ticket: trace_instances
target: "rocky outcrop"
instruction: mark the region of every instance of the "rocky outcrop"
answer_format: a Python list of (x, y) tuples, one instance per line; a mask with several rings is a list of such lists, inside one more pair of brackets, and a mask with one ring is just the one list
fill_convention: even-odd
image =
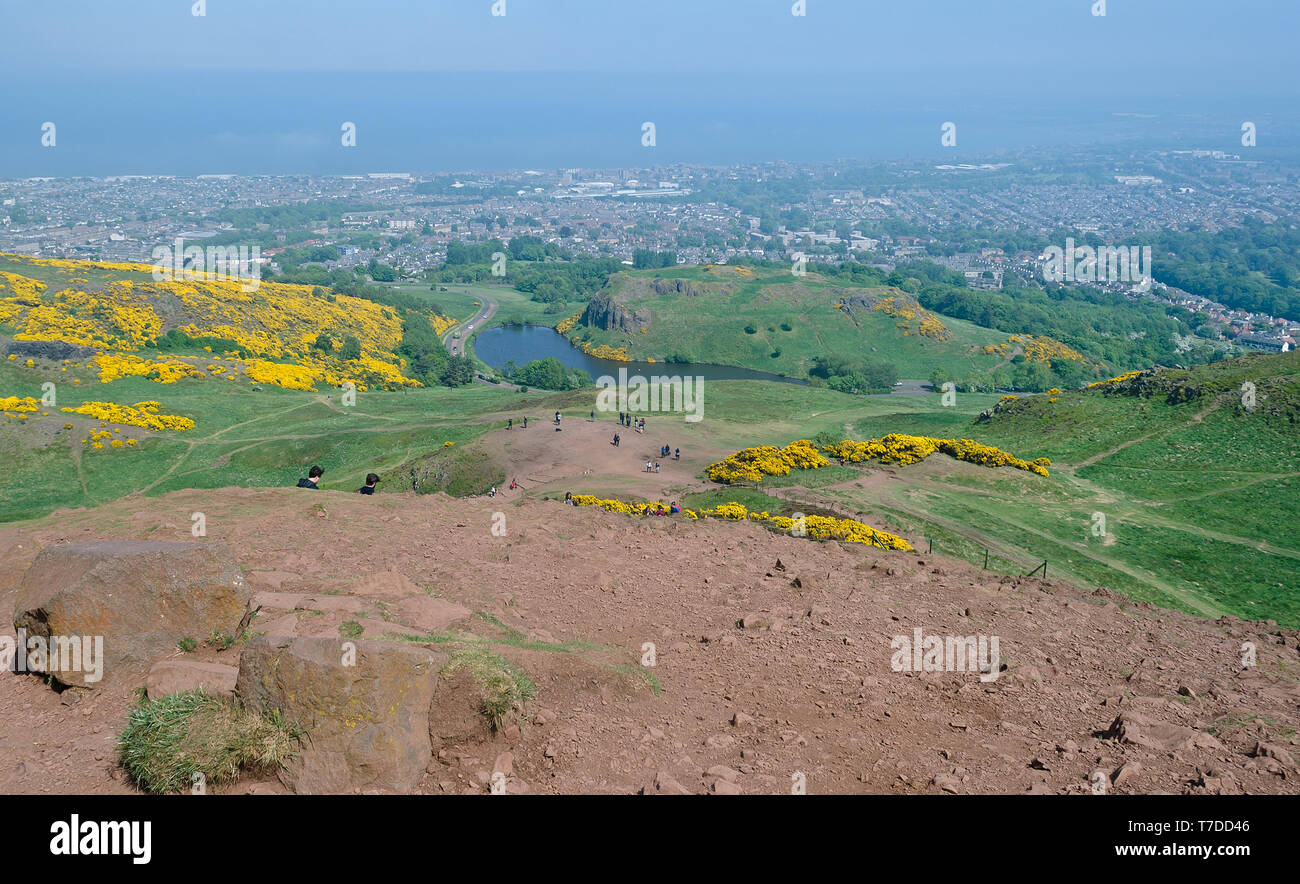
[[(14, 625), (19, 634), (38, 638), (48, 646), (53, 638), (70, 652), (29, 661), (31, 671), (45, 672), (63, 684), (90, 687), (121, 672), (139, 673), (160, 657), (174, 650), (184, 637), (206, 637), (214, 631), (234, 633), (246, 611), (251, 594), (233, 554), (223, 542), (161, 542), (103, 541), (56, 545), (41, 551), (25, 574), (15, 600)], [(84, 651), (102, 647), (102, 671), (95, 673)]]
[(583, 324), (608, 331), (615, 331), (627, 334), (635, 334), (649, 327), (651, 320), (651, 314), (648, 308), (633, 310), (626, 307), (608, 293), (599, 293), (590, 300), (582, 318)]
[(313, 794), (370, 790), (408, 792), (417, 786), (431, 758), (429, 714), (440, 669), (447, 656), (420, 647), (370, 641), (262, 636), (248, 643), (241, 656), (236, 694), (242, 701), (263, 714), (278, 713), (305, 731), (302, 749), (280, 772), (281, 781), (296, 793)]
[(40, 358), (53, 360), (76, 359), (83, 359), (93, 355), (95, 351), (91, 348), (62, 341), (11, 341), (4, 348), (4, 355), (13, 355), (23, 358)]

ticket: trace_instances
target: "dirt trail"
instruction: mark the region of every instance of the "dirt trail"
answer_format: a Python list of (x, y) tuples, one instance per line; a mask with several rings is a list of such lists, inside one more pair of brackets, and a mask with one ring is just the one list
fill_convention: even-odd
[(1092, 465), (1117, 453), (1127, 448), (1155, 437), (1167, 434), (1202, 422), (1206, 416), (1222, 407), (1223, 402), (1215, 402), (1189, 418), (1186, 422), (1169, 427), (1158, 429), (1142, 436), (1131, 439), (1098, 454), (1072, 465), (1062, 465), (1057, 469), (1064, 469), (1074, 471)]

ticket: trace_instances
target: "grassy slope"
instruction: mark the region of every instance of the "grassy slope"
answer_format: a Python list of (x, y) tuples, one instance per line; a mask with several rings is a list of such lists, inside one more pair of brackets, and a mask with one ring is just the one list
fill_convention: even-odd
[[(1095, 392), (1065, 393), (1055, 404), (1036, 396), (1018, 412), (980, 425), (971, 420), (988, 402), (959, 396), (956, 409), (868, 416), (854, 423), (855, 438), (874, 437), (893, 431), (974, 438), (1028, 458), (1048, 455), (1054, 462), (1050, 480), (1011, 470), (989, 470), (943, 460), (922, 467), (882, 468), (895, 478), (885, 483), (843, 483), (820, 494), (935, 538), (938, 547), (982, 564), (984, 547), (991, 549), (994, 563), (1016, 563), (1023, 572), (1047, 559), (1051, 573), (1208, 616), (1224, 613), (1300, 626), (1300, 601), (1294, 594), (1300, 547), (1293, 528), (1300, 520), (1300, 431), (1285, 419), (1236, 410), (1241, 381), (1252, 380), (1263, 389), (1267, 378), (1283, 378), (1293, 402), (1300, 398), (1300, 354), (1242, 360), (1193, 370), (1188, 377), (1210, 382), (1219, 392), (1187, 405)], [(1106, 536), (1093, 536), (1096, 512), (1106, 517)]]
[[(795, 376), (805, 376), (817, 354), (832, 354), (852, 358), (872, 357), (896, 364), (901, 377), (924, 378), (938, 365), (957, 375), (993, 367), (1000, 359), (970, 352), (973, 347), (1006, 342), (1007, 335), (959, 320), (942, 318), (954, 337), (945, 342), (915, 334), (904, 336), (896, 325), (898, 320), (880, 311), (855, 309), (861, 327), (833, 305), (848, 288), (833, 285), (814, 273), (795, 280), (789, 273), (759, 269), (751, 279), (737, 274), (732, 267), (688, 268), (637, 272), (635, 276), (731, 283), (739, 287), (732, 295), (714, 291), (698, 296), (672, 294), (632, 299), (629, 308), (649, 307), (654, 318), (645, 334), (629, 335), (582, 328), (595, 342), (628, 347), (633, 359), (681, 356), (690, 361), (737, 365)], [(753, 335), (744, 330), (749, 322), (757, 329)]]

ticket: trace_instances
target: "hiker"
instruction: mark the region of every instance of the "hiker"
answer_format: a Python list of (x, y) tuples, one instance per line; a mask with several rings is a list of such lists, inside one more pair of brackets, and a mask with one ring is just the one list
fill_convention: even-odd
[(555, 422), (558, 426), (561, 422), (561, 413), (557, 410), (555, 414)]
[(496, 494), (496, 489), (494, 484), (489, 491), (489, 496), (494, 498)]
[(590, 413), (590, 420), (593, 421), (595, 420), (595, 412), (593, 409)]
[(524, 416), (523, 421), (523, 428), (526, 429), (528, 425), (528, 418)]
[(375, 487), (380, 479), (378, 475), (374, 473), (368, 473), (365, 479), (365, 485), (357, 490), (359, 494), (372, 495), (375, 493)]
[(623, 425), (624, 421), (624, 412), (619, 411), (619, 415), (618, 418), (620, 425)]
[(297, 484), (297, 488), (319, 489), (319, 482), (323, 474), (323, 468), (318, 465), (313, 465), (309, 470), (308, 477), (300, 479)]
[(675, 449), (674, 458), (676, 460), (680, 460), (680, 448), (676, 448), (678, 449)]
[(618, 433), (614, 433), (612, 443), (614, 447), (619, 447), (620, 441), (620, 436)]
[(655, 473), (659, 473), (660, 471), (660, 464), (656, 461), (653, 465), (653, 469)]
[(576, 506), (576, 504), (573, 499), (572, 492), (567, 492), (563, 501), (565, 505)]
[(518, 484), (517, 479), (512, 479), (510, 486), (509, 485), (509, 490), (514, 490), (519, 487)]
[(676, 502), (672, 502), (670, 509), (670, 514), (681, 514), (681, 507)]
[(645, 465), (645, 472), (653, 472), (653, 463), (648, 460)]
[(513, 425), (513, 418), (509, 418), (508, 421), (506, 430), (511, 430)]

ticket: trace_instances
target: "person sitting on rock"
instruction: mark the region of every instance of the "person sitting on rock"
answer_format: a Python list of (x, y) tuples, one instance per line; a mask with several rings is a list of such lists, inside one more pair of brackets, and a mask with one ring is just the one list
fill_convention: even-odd
[(372, 496), (375, 492), (375, 487), (380, 479), (378, 475), (374, 473), (369, 473), (366, 477), (364, 486), (358, 489), (358, 493)]
[(566, 492), (566, 494), (563, 502), (566, 505), (577, 506), (573, 499), (572, 492)]
[(670, 507), (670, 514), (681, 514), (681, 508), (677, 502), (673, 502)]
[(300, 488), (319, 489), (319, 482), (323, 474), (323, 468), (318, 465), (313, 465), (309, 470), (308, 478), (301, 478), (296, 485)]

